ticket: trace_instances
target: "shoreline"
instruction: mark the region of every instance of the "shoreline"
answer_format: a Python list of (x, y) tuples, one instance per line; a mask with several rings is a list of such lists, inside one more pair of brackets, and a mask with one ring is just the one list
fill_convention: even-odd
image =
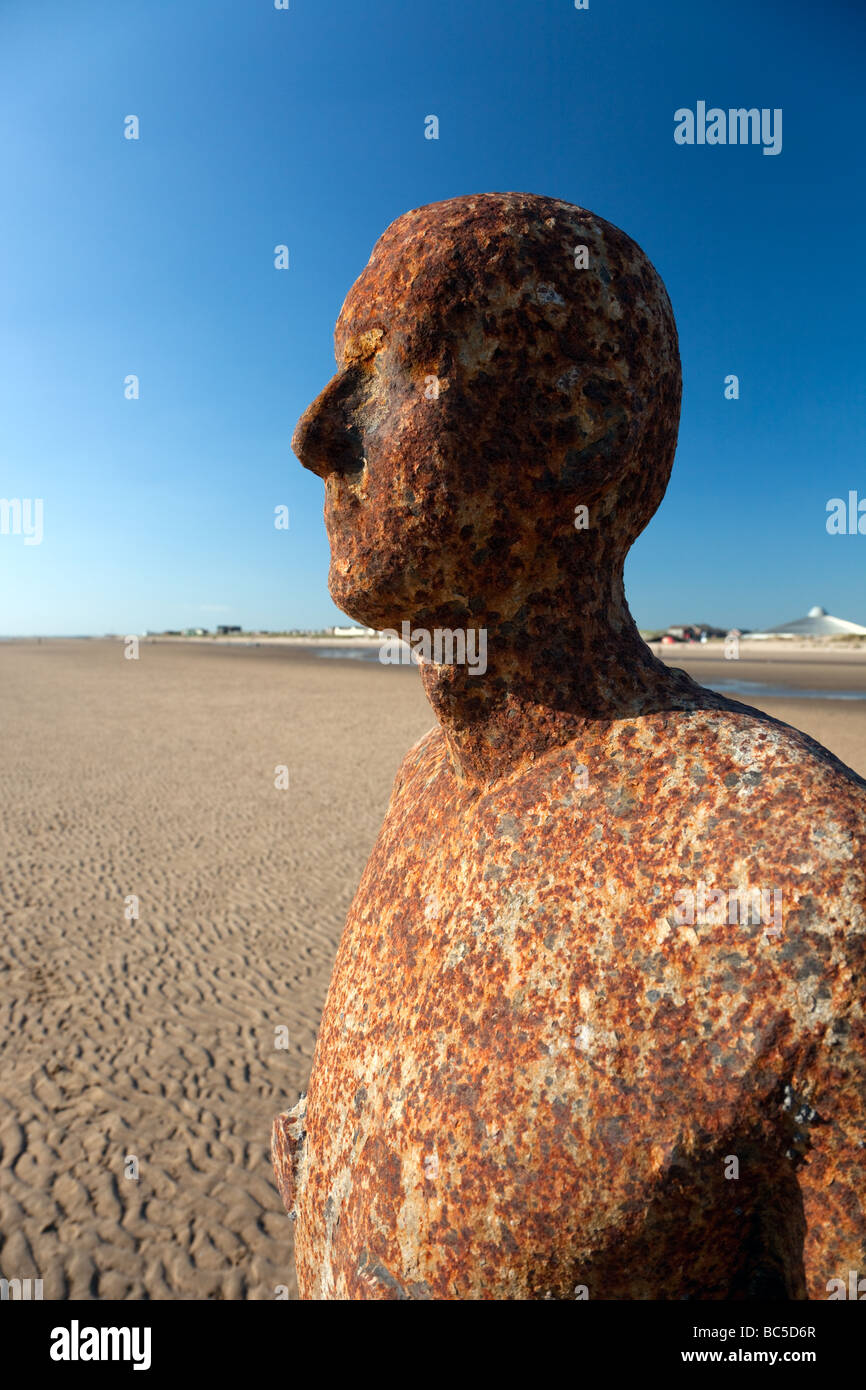
[[(827, 637), (755, 640), (744, 637), (739, 640), (739, 660), (778, 662), (798, 661), (861, 664), (866, 670), (866, 639)], [(246, 632), (241, 634), (196, 636), (155, 633), (127, 635), (138, 637), (140, 644), (221, 648), (234, 646), (249, 647), (334, 647), (374, 649), (385, 639), (378, 635), (341, 636), (309, 634), (298, 635)], [(721, 639), (712, 639), (705, 643), (678, 643), (668, 646), (656, 640), (646, 643), (652, 653), (670, 664), (677, 658), (696, 661), (719, 660), (731, 665), (735, 663), (724, 657), (725, 642)], [(21, 635), (0, 635), (0, 645), (42, 645), (52, 643), (84, 643), (123, 642), (127, 634)]]
[[(832, 699), (841, 695), (854, 704), (854, 696), (866, 697), (866, 647), (852, 648), (814, 642), (740, 642), (738, 659), (726, 660), (722, 641), (662, 647), (656, 643), (647, 645), (654, 655), (670, 667), (683, 669), (701, 684), (713, 687), (718, 682), (722, 692), (749, 702), (786, 697), (786, 692), (804, 692), (795, 698)], [(324, 655), (338, 663), (341, 657), (355, 656), (354, 665), (393, 666), (374, 660), (382, 641), (379, 637), (275, 637), (248, 635), (220, 637), (165, 637), (156, 635), (138, 638), (140, 649), (182, 650), (200, 656), (206, 653), (243, 657), (263, 656), (318, 663)], [(0, 638), (0, 648), (24, 647), (44, 650), (101, 648), (123, 642), (123, 637), (91, 637), (27, 638)], [(414, 662), (398, 666), (402, 670), (415, 670)]]

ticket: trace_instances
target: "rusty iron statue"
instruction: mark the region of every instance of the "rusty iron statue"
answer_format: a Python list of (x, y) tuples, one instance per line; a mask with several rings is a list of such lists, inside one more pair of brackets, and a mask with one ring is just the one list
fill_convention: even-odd
[(866, 783), (809, 737), (757, 711), (709, 691), (657, 660), (639, 636), (623, 595), (624, 556), (663, 498), (674, 455), (682, 390), (675, 323), (663, 283), (636, 243), (598, 215), (552, 198), (512, 193), (461, 197), (404, 214), (385, 231), (343, 307), (336, 327), (337, 374), (299, 421), (293, 445), (302, 463), (324, 479), (332, 597), (342, 610), (369, 627), (486, 634), (487, 669), (426, 660), (420, 673), (438, 724), (406, 755), (338, 948), (306, 1098), (274, 1123), (276, 1179), (295, 1226), (299, 1295), (312, 1299), (827, 1299), (831, 1281), (866, 1269), (866, 1042), (864, 1022)]

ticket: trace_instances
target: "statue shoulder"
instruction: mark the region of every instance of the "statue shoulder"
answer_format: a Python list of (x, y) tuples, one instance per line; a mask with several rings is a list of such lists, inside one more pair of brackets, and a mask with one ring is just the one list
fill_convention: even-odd
[(427, 784), (432, 776), (437, 775), (448, 762), (448, 756), (442, 729), (437, 725), (433, 725), (408, 751), (402, 760), (395, 779), (392, 795), (392, 800), (398, 793), (415, 790)]

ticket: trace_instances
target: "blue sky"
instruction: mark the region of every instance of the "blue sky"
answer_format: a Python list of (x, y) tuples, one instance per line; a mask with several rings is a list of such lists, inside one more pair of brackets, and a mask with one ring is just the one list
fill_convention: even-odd
[[(679, 450), (666, 500), (627, 561), (627, 593), (640, 626), (696, 621), (753, 627), (785, 621), (818, 604), (866, 624), (866, 536), (828, 536), (826, 501), (866, 487), (863, 444), (864, 292), (863, 68), (866, 14), (858, 0), (739, 0), (715, 5), (686, 0), (592, 0), (586, 12), (563, 0), (298, 0), (282, 12), (269, 0), (136, 0), (136, 4), (7, 0), (0, 7), (0, 497), (44, 499), (43, 543), (0, 534), (0, 634), (120, 633), (223, 622), (275, 630), (340, 621), (328, 595), (321, 481), (303, 471), (288, 446), (296, 419), (333, 373), (332, 324), (383, 227), (408, 208), (468, 192), (518, 190), (548, 194), (588, 207), (633, 235), (665, 279), (677, 318), (685, 379)], [(783, 108), (783, 152), (766, 157), (758, 146), (676, 146), (673, 111), (701, 101), (721, 107)], [(289, 245), (290, 270), (274, 270), (274, 246)], [(739, 375), (740, 400), (724, 400), (726, 374)], [(123, 139), (126, 115), (140, 117), (140, 140)], [(273, 509), (290, 507), (290, 531), (273, 528)], [(140, 400), (124, 399), (124, 378), (139, 375)], [(439, 115), (440, 140), (424, 139), (426, 115)]]

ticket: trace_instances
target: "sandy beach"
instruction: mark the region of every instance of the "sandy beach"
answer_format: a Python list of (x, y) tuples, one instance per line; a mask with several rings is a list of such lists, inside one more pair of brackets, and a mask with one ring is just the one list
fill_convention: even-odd
[[(0, 1097), (0, 1275), (43, 1279), (45, 1299), (267, 1299), (295, 1293), (290, 1231), (273, 1181), (268, 1148), (271, 1120), (304, 1090), (335, 946), (403, 754), (433, 722), (415, 670), (359, 660), (326, 660), (309, 644), (142, 643), (139, 660), (125, 660), (119, 640), (0, 642), (0, 715), (4, 732), (2, 799), (3, 948), (0, 957), (3, 1080)], [(725, 661), (720, 649), (666, 648), (664, 658), (709, 685), (720, 681), (786, 688), (788, 695), (735, 695), (811, 734), (866, 776), (866, 701), (832, 697), (866, 691), (866, 654), (744, 649), (738, 662)], [(288, 770), (288, 789), (274, 786), (280, 767)]]
[[(0, 683), (5, 753), (2, 766), (3, 942), (0, 988), (3, 1028), (0, 1115), (0, 1271), (4, 1277), (42, 1277), (45, 1298), (273, 1299), (280, 1284), (295, 1292), (290, 1229), (273, 1182), (268, 1148), (272, 1118), (304, 1088), (334, 948), (403, 753), (432, 721), (415, 672), (287, 657), (284, 652), (142, 645), (139, 661), (124, 660), (120, 642), (0, 643)], [(139, 920), (125, 920), (125, 899), (139, 897)], [(278, 764), (289, 768), (289, 790), (273, 785)], [(124, 1177), (128, 1154), (139, 1159), (139, 1180)], [(274, 1047), (278, 1027), (288, 1028), (288, 1050)]]

